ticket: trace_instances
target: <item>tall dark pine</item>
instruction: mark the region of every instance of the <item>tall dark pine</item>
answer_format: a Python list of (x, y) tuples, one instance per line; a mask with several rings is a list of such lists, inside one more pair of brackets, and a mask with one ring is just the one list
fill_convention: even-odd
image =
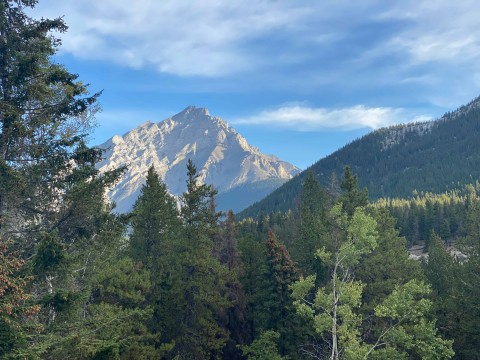
[(308, 275), (321, 272), (321, 265), (315, 257), (315, 251), (325, 245), (326, 224), (327, 218), (326, 213), (329, 206), (329, 200), (325, 191), (320, 184), (312, 171), (309, 171), (302, 187), (298, 209), (297, 236), (291, 247), (290, 251), (292, 258), (298, 265), (303, 274)]
[[(105, 189), (114, 182), (120, 171), (100, 175), (94, 165), (100, 158), (100, 151), (85, 146), (85, 137), (96, 109), (97, 94), (89, 95), (86, 86), (63, 66), (50, 61), (61, 42), (51, 33), (63, 33), (67, 28), (62, 19), (31, 19), (24, 10), (32, 7), (38, 2), (34, 0), (0, 0), (0, 244), (12, 241), (19, 255), (28, 260), (26, 269), (36, 269), (30, 291), (34, 302), (43, 305), (36, 318), (43, 326), (44, 332), (31, 331), (23, 347), (19, 346), (11, 351), (26, 358), (37, 357), (49, 358), (50, 351), (58, 339), (64, 340), (69, 331), (66, 325), (87, 322), (89, 291), (94, 272), (100, 269), (102, 251), (104, 261), (109, 251), (99, 239), (104, 238), (118, 220), (109, 214), (109, 208), (104, 201)], [(119, 235), (124, 230), (119, 224)], [(25, 321), (22, 325), (31, 325)]]
[(153, 166), (148, 171), (146, 181), (141, 190), (141, 193), (133, 208), (132, 216), (132, 234), (130, 240), (130, 244), (133, 256), (135, 260), (143, 262), (153, 271), (155, 259), (162, 257), (169, 249), (171, 237), (175, 236), (181, 224), (174, 199), (168, 192), (165, 185), (160, 179)]
[(282, 355), (292, 355), (296, 353), (296, 348), (302, 340), (302, 330), (299, 330), (300, 325), (292, 302), (290, 286), (298, 279), (298, 273), (294, 264), (286, 248), (277, 241), (273, 232), (269, 231), (267, 239), (265, 243), (266, 251), (266, 264), (264, 276), (264, 282), (261, 296), (258, 300), (260, 303), (262, 321), (258, 321), (257, 335), (262, 332), (269, 330), (274, 330), (280, 332), (279, 350)]
[[(217, 192), (211, 185), (201, 184), (198, 183), (198, 179), (199, 175), (195, 166), (191, 160), (189, 159), (187, 163), (187, 182), (186, 180), (187, 189), (182, 198), (183, 205), (181, 211), (182, 218), (187, 226), (187, 229), (193, 230), (214, 231), (218, 221), (220, 214), (215, 211), (214, 200)], [(194, 234), (189, 234), (189, 236), (194, 236)]]
[(60, 41), (49, 34), (53, 32), (64, 32), (67, 28), (62, 19), (58, 18), (53, 20), (44, 19), (36, 20), (30, 18), (25, 14), (24, 9), (35, 5), (37, 1), (23, 0), (14, 1), (2, 0), (0, 4), (0, 225), (3, 232), (8, 231), (10, 227), (7, 223), (9, 219), (30, 216), (39, 216), (48, 211), (64, 187), (65, 174), (72, 170), (72, 158), (77, 148), (83, 141), (83, 130), (89, 127), (90, 119), (89, 110), (94, 110), (98, 94), (88, 95), (87, 88), (77, 80), (78, 76), (69, 72), (61, 65), (53, 63), (49, 58), (55, 53)]
[(241, 265), (240, 255), (237, 244), (237, 231), (236, 227), (235, 216), (231, 209), (227, 213), (226, 219), (223, 224), (222, 229), (222, 233), (220, 237), (219, 251), (220, 261), (227, 266), (229, 270), (238, 269)]
[(358, 181), (357, 176), (352, 173), (349, 166), (346, 166), (343, 177), (340, 187), (343, 192), (339, 199), (342, 203), (342, 206), (345, 212), (350, 216), (352, 216), (356, 208), (366, 206), (368, 203), (368, 192), (366, 188), (364, 188), (361, 190), (358, 189)]
[(172, 352), (181, 358), (219, 358), (228, 338), (228, 331), (221, 326), (220, 317), (230, 306), (226, 293), (226, 283), (228, 279), (228, 270), (214, 255), (214, 235), (219, 232), (218, 223), (218, 214), (212, 206), (212, 199), (216, 192), (210, 185), (199, 184), (196, 168), (190, 159), (187, 165), (187, 190), (182, 197), (181, 217), (183, 221), (184, 233), (178, 255), (180, 259), (179, 269), (181, 277), (177, 291), (180, 297), (177, 301), (184, 307), (178, 324), (179, 332), (178, 337), (174, 339), (175, 346)]
[(160, 342), (169, 343), (177, 335), (179, 316), (181, 309), (181, 304), (178, 300), (178, 294), (176, 293), (181, 276), (178, 271), (178, 256), (182, 233), (182, 225), (174, 198), (168, 192), (166, 186), (160, 179), (153, 166), (148, 169), (146, 182), (141, 189), (141, 193), (133, 208), (131, 224), (132, 232), (130, 239), (130, 252), (138, 267), (145, 267), (150, 273), (152, 286), (150, 292), (146, 296), (153, 310), (153, 315), (149, 322), (149, 330), (154, 334), (161, 335)]
[(226, 218), (221, 227), (221, 232), (218, 237), (218, 249), (220, 261), (228, 269), (229, 277), (226, 283), (226, 292), (228, 300), (232, 303), (232, 307), (227, 310), (223, 317), (223, 321), (230, 334), (230, 337), (223, 352), (223, 358), (238, 359), (242, 358), (238, 345), (243, 345), (248, 335), (247, 327), (246, 302), (245, 293), (239, 278), (243, 275), (243, 265), (241, 260), (237, 242), (237, 228), (234, 213), (229, 209)]

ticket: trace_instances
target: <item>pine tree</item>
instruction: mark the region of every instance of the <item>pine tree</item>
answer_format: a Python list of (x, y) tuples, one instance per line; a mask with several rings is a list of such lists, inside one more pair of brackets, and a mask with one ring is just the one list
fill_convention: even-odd
[(263, 279), (266, 272), (265, 248), (261, 242), (253, 238), (253, 231), (246, 236), (240, 239), (239, 244), (239, 248), (241, 252), (241, 258), (243, 266), (243, 273), (241, 277), (241, 282), (245, 293), (247, 313), (246, 312), (247, 330), (248, 335), (245, 342), (250, 343), (258, 335), (255, 330), (261, 327), (263, 313), (262, 302), (262, 292), (264, 281)]
[(229, 278), (228, 270), (214, 255), (214, 236), (218, 231), (218, 214), (212, 206), (212, 199), (216, 192), (211, 186), (197, 183), (198, 175), (194, 164), (189, 160), (187, 164), (187, 190), (182, 196), (181, 217), (183, 221), (184, 233), (178, 255), (180, 260), (179, 271), (181, 277), (175, 290), (179, 296), (178, 302), (183, 308), (180, 321), (177, 325), (180, 334), (174, 340), (176, 345), (172, 352), (183, 358), (217, 358), (221, 356), (222, 350), (228, 338), (228, 332), (220, 324), (220, 314), (231, 306), (226, 294), (226, 284)]
[(314, 254), (317, 249), (325, 245), (326, 232), (327, 210), (330, 204), (324, 189), (321, 186), (312, 171), (309, 171), (302, 187), (298, 209), (297, 232), (297, 236), (293, 243), (289, 248), (293, 259), (304, 275), (320, 272), (323, 270), (321, 265), (315, 258)]
[(9, 219), (15, 219), (17, 224), (20, 218), (31, 219), (32, 215), (38, 218), (49, 212), (63, 192), (65, 184), (65, 177), (74, 167), (74, 157), (85, 136), (84, 131), (89, 128), (96, 101), (99, 94), (88, 95), (86, 86), (77, 80), (78, 76), (70, 73), (61, 65), (53, 63), (50, 59), (61, 42), (49, 33), (54, 32), (64, 32), (67, 28), (61, 18), (36, 20), (32, 19), (26, 15), (25, 8), (34, 6), (37, 2), (28, 0), (10, 1), (5, 0), (0, 2), (0, 178), (0, 227), (3, 233), (10, 231), (21, 231), (18, 225), (13, 226)]
[(65, 32), (66, 26), (61, 18), (34, 20), (26, 15), (25, 8), (34, 6), (36, 1), (6, 1), (0, 1), (0, 243), (14, 242), (20, 256), (29, 260), (24, 268), (37, 270), (29, 288), (32, 298), (41, 308), (36, 318), (44, 327), (44, 332), (36, 330), (29, 333), (28, 342), (13, 351), (28, 351), (30, 355), (48, 358), (53, 343), (64, 335), (66, 330), (56, 325), (61, 321), (78, 322), (88, 301), (91, 276), (95, 271), (101, 252), (94, 252), (104, 245), (98, 240), (107, 236), (109, 224), (118, 221), (109, 214), (110, 207), (104, 202), (105, 189), (116, 180), (122, 169), (101, 175), (94, 168), (102, 153), (98, 150), (85, 146), (86, 131), (91, 127), (92, 117), (95, 113), (98, 94), (89, 95), (86, 86), (61, 65), (51, 61), (50, 57), (55, 54), (60, 41), (50, 33)]
[(364, 188), (361, 190), (358, 189), (358, 181), (357, 176), (352, 173), (349, 166), (346, 166), (342, 181), (340, 187), (343, 192), (339, 199), (341, 201), (343, 209), (347, 214), (348, 216), (352, 216), (356, 208), (366, 206), (368, 203), (368, 192), (366, 188)]
[(174, 237), (179, 236), (179, 229), (181, 224), (174, 199), (168, 192), (165, 184), (159, 178), (153, 166), (149, 168), (146, 179), (146, 183), (142, 186), (141, 193), (134, 206), (132, 214), (132, 234), (130, 238), (130, 246), (132, 250), (133, 258), (139, 261), (144, 262), (149, 270), (155, 269), (154, 263), (169, 251)]
[(223, 316), (224, 327), (229, 331), (230, 335), (229, 339), (223, 352), (223, 357), (230, 359), (241, 359), (241, 353), (238, 346), (244, 344), (248, 335), (247, 330), (246, 305), (246, 297), (240, 279), (243, 274), (243, 268), (238, 247), (237, 230), (234, 213), (229, 209), (226, 218), (222, 225), (220, 234), (218, 236), (219, 258), (221, 263), (228, 268), (229, 278), (226, 283), (226, 290), (227, 298), (231, 303), (233, 307), (228, 308)]
[(257, 295), (258, 309), (258, 318), (256, 332), (259, 336), (262, 332), (269, 330), (277, 331), (280, 333), (279, 346), (279, 351), (281, 355), (296, 355), (297, 348), (303, 339), (302, 333), (300, 330), (301, 324), (296, 314), (292, 303), (290, 286), (298, 279), (298, 272), (285, 246), (281, 244), (277, 241), (273, 232), (269, 231), (265, 246), (266, 254), (264, 271), (260, 293)]
[(167, 192), (166, 185), (160, 180), (153, 166), (148, 169), (146, 182), (141, 189), (141, 193), (134, 206), (131, 219), (132, 231), (129, 248), (133, 258), (139, 267), (144, 267), (150, 273), (152, 286), (146, 297), (153, 310), (153, 315), (149, 321), (149, 330), (154, 334), (162, 335), (157, 344), (169, 344), (178, 332), (179, 314), (181, 310), (175, 288), (179, 287), (178, 282), (181, 277), (179, 273), (179, 263), (178, 256), (182, 233), (182, 226), (174, 198)]

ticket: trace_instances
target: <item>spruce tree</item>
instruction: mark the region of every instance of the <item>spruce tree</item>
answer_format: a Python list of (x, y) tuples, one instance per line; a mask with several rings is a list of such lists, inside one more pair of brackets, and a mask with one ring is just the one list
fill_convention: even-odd
[[(18, 220), (23, 217), (28, 221), (33, 216), (40, 217), (51, 211), (63, 192), (67, 174), (74, 170), (75, 155), (82, 146), (86, 131), (90, 127), (92, 115), (96, 108), (95, 104), (99, 94), (89, 95), (86, 86), (64, 67), (51, 61), (50, 57), (54, 55), (60, 43), (59, 39), (50, 34), (54, 32), (61, 33), (68, 29), (61, 18), (35, 20), (26, 15), (25, 8), (34, 6), (36, 1), (21, 0), (17, 1), (3, 0), (0, 5), (0, 228), (3, 233), (11, 231), (22, 231), (22, 227), (18, 225)], [(16, 221), (16, 226), (8, 221), (14, 217)]]
[(303, 339), (300, 320), (297, 316), (292, 302), (290, 286), (298, 279), (298, 271), (285, 246), (281, 244), (277, 241), (273, 232), (269, 231), (267, 240), (265, 242), (265, 264), (261, 288), (257, 296), (258, 306), (258, 318), (256, 332), (258, 336), (265, 331), (270, 330), (276, 331), (280, 334), (279, 343), (279, 351), (281, 355), (285, 355), (296, 356), (299, 345)]
[(241, 353), (239, 346), (244, 344), (248, 336), (247, 330), (246, 299), (245, 293), (242, 285), (240, 279), (243, 274), (243, 268), (238, 247), (237, 230), (234, 213), (229, 209), (226, 218), (221, 225), (221, 230), (219, 235), (217, 236), (219, 257), (221, 264), (227, 267), (228, 271), (229, 277), (226, 283), (226, 289), (227, 299), (231, 302), (232, 306), (223, 314), (222, 319), (223, 325), (230, 333), (229, 339), (223, 352), (223, 357), (230, 359), (241, 359)]
[(340, 187), (343, 192), (339, 199), (342, 204), (343, 210), (346, 212), (348, 216), (352, 216), (356, 208), (366, 206), (368, 203), (368, 192), (366, 188), (364, 188), (361, 190), (358, 189), (358, 181), (357, 176), (353, 174), (349, 166), (346, 166), (343, 177), (341, 182)]
[(178, 274), (179, 268), (178, 262), (180, 239), (182, 230), (181, 223), (175, 200), (168, 192), (166, 186), (160, 179), (153, 166), (148, 171), (145, 184), (142, 186), (141, 193), (134, 206), (131, 216), (132, 232), (129, 247), (131, 255), (139, 268), (144, 268), (150, 273), (152, 286), (146, 297), (153, 310), (153, 314), (149, 321), (149, 331), (160, 336), (157, 344), (168, 344), (177, 333), (178, 315), (180, 310), (175, 289), (179, 287), (177, 283), (182, 276)]
[(199, 184), (197, 171), (190, 159), (187, 164), (187, 190), (182, 196), (181, 216), (183, 223), (184, 232), (178, 254), (180, 260), (179, 269), (181, 277), (176, 290), (179, 296), (178, 302), (182, 307), (181, 318), (177, 326), (179, 330), (178, 337), (174, 339), (175, 345), (172, 353), (177, 355), (181, 358), (219, 358), (228, 338), (228, 331), (221, 326), (220, 315), (231, 305), (227, 298), (226, 291), (226, 283), (229, 277), (228, 270), (214, 255), (214, 236), (218, 231), (218, 214), (212, 206), (216, 191), (209, 185)]
[[(22, 353), (24, 357), (56, 358), (53, 347), (59, 348), (71, 328), (60, 324), (70, 324), (78, 329), (88, 325), (91, 290), (95, 274), (103, 269), (102, 265), (122, 239), (124, 226), (118, 218), (109, 214), (111, 208), (104, 200), (105, 190), (116, 181), (122, 169), (100, 175), (94, 165), (100, 160), (101, 151), (87, 147), (84, 141), (97, 108), (96, 102), (99, 94), (90, 95), (85, 85), (62, 65), (51, 60), (61, 42), (53, 33), (63, 33), (67, 28), (61, 18), (35, 20), (26, 15), (26, 8), (34, 7), (37, 1), (20, 0), (16, 1), (2, 0), (0, 4), (0, 244), (13, 242), (19, 255), (27, 260), (24, 271), (33, 270), (34, 275), (28, 289), (31, 295), (31, 301), (42, 306), (35, 318), (45, 331), (30, 331), (23, 346), (13, 349), (13, 353)], [(74, 353), (78, 343), (74, 342), (70, 350)], [(24, 321), (25, 328), (34, 324)]]
[(303, 274), (307, 275), (323, 271), (321, 264), (315, 258), (314, 254), (317, 249), (325, 245), (327, 221), (327, 210), (330, 206), (330, 202), (324, 189), (323, 189), (312, 171), (309, 171), (303, 184), (298, 207), (298, 215), (296, 237), (289, 249), (293, 259), (296, 263)]
[(155, 261), (160, 258), (165, 256), (168, 252), (173, 240), (172, 237), (178, 236), (181, 223), (174, 198), (168, 192), (166, 186), (160, 179), (153, 166), (151, 166), (148, 171), (145, 184), (142, 187), (140, 195), (135, 204), (133, 209), (131, 222), (132, 226), (132, 234), (130, 238), (130, 245), (132, 252), (133, 258), (146, 264), (149, 270), (153, 270)]

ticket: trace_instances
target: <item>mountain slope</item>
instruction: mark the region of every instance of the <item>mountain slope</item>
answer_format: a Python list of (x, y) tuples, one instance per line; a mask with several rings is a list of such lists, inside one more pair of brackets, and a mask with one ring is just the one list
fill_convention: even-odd
[(339, 180), (347, 164), (358, 175), (360, 187), (368, 187), (370, 198), (374, 199), (382, 197), (410, 197), (413, 190), (428, 192), (443, 192), (472, 182), (480, 177), (480, 97), (435, 121), (395, 126), (377, 130), (347, 145), (330, 155), (322, 159), (300, 174), (273, 192), (264, 199), (248, 208), (239, 217), (255, 216), (273, 211), (283, 211), (293, 207), (294, 201), (300, 192), (301, 184), (308, 170), (312, 170), (323, 185), (328, 185), (333, 172)]
[[(248, 144), (244, 138), (219, 117), (210, 116), (207, 109), (190, 106), (178, 114), (159, 123), (147, 122), (121, 136), (116, 135), (98, 147), (104, 149), (104, 159), (97, 165), (101, 171), (127, 164), (128, 169), (120, 182), (108, 195), (117, 205), (116, 212), (129, 212), (137, 198), (149, 167), (153, 164), (157, 172), (166, 184), (169, 191), (174, 195), (180, 195), (185, 189), (187, 159), (193, 160), (199, 172), (199, 180), (204, 183), (211, 184), (220, 192), (218, 200), (223, 210), (231, 208), (235, 211), (243, 209), (228, 201), (228, 193), (241, 188), (243, 193), (244, 207), (265, 196), (265, 185), (268, 193), (300, 171), (298, 168), (273, 156), (263, 154), (256, 148)], [(224, 192), (227, 196), (225, 200), (221, 197)]]

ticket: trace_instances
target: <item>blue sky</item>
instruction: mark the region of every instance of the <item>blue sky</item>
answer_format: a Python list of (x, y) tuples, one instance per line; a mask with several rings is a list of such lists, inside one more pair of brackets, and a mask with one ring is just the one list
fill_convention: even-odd
[(33, 12), (36, 17), (64, 17), (70, 30), (62, 36), (63, 44), (56, 58), (89, 85), (92, 92), (104, 90), (100, 101), (103, 110), (97, 117), (98, 126), (90, 140), (92, 144), (99, 144), (116, 134), (122, 134), (147, 120), (160, 121), (179, 112), (189, 105), (208, 108), (211, 114), (222, 117), (258, 148), (304, 168), (349, 142), (378, 127), (436, 118), (480, 95), (480, 27), (478, 23), (480, 2), (467, 0), (457, 2), (438, 0), (359, 1), (263, 0), (189, 0), (138, 0), (134, 2), (121, 0), (42, 0)]

